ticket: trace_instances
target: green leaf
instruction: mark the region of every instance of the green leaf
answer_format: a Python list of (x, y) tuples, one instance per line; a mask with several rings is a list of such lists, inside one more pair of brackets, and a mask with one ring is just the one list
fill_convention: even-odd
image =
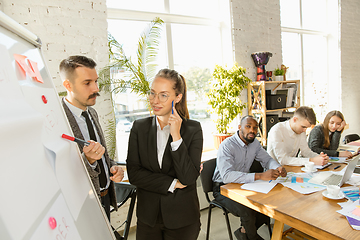
[(247, 84), (252, 81), (247, 77), (245, 75), (246, 71), (243, 67), (239, 67), (235, 62), (231, 69), (217, 65), (216, 65), (212, 75), (213, 79), (212, 85), (209, 92), (207, 96), (209, 100), (208, 102), (211, 106), (214, 113), (218, 114), (218, 118), (216, 121), (216, 128), (218, 133), (227, 134), (230, 122), (237, 117), (237, 115), (242, 113), (242, 110), (246, 107), (246, 103), (243, 104), (240, 100), (240, 95), (243, 90), (247, 88)]

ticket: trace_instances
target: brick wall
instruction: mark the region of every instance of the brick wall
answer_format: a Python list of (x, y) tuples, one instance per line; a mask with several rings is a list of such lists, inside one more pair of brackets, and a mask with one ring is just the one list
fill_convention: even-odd
[(349, 129), (344, 131), (343, 135), (349, 133), (356, 133), (360, 135), (360, 126), (359, 122), (360, 116), (360, 96), (359, 92), (360, 86), (359, 64), (360, 48), (359, 40), (360, 38), (360, 32), (359, 28), (360, 22), (360, 2), (357, 0), (341, 0), (341, 38), (340, 42), (341, 54), (341, 93), (342, 111), (346, 120), (349, 124)]
[[(0, 9), (6, 14), (35, 34), (41, 39), (43, 55), (57, 91), (60, 92), (65, 91), (58, 72), (58, 67), (61, 60), (71, 55), (85, 55), (94, 59), (98, 65), (97, 69), (99, 69), (107, 64), (108, 59), (107, 42), (107, 17), (106, 0), (50, 0), (46, 1), (36, 0), (29, 1), (19, 0), (2, 0), (0, 3)], [(95, 107), (98, 111), (103, 128), (107, 126), (107, 119), (111, 119), (113, 115), (111, 102), (109, 94), (102, 94)]]
[[(266, 66), (266, 70), (273, 71), (276, 67), (280, 67), (282, 63), (281, 34), (280, 21), (280, 11), (279, 0), (267, 0), (247, 1), (231, 0), (232, 22), (234, 58), (236, 62), (247, 70), (247, 76), (253, 80), (256, 80), (256, 72), (257, 70), (251, 57), (251, 53), (258, 52), (271, 52), (273, 55)], [(247, 102), (247, 90), (244, 90), (241, 95), (241, 99), (243, 102)], [(247, 111), (243, 111), (243, 115), (247, 115)]]

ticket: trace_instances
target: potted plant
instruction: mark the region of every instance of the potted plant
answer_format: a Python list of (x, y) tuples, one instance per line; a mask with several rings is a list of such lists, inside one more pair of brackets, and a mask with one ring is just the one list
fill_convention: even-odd
[(277, 68), (274, 70), (275, 80), (276, 81), (284, 81), (284, 77), (285, 71), (283, 69)]
[(215, 148), (218, 148), (219, 144), (227, 137), (232, 135), (228, 133), (229, 125), (238, 115), (242, 113), (242, 110), (246, 107), (246, 103), (242, 103), (240, 99), (240, 95), (243, 89), (245, 89), (251, 80), (245, 76), (246, 70), (238, 65), (235, 62), (231, 69), (227, 69), (226, 66), (224, 67), (216, 65), (214, 71), (212, 75), (213, 80), (212, 85), (208, 94), (209, 102), (212, 108), (212, 112), (217, 114), (216, 127), (217, 132), (218, 133), (214, 134)]

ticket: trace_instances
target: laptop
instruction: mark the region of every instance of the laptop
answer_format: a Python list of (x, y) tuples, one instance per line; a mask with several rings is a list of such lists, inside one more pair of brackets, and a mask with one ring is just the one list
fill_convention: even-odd
[(317, 174), (312, 178), (308, 181), (310, 183), (327, 186), (328, 185), (336, 185), (340, 187), (346, 182), (350, 179), (354, 171), (358, 161), (360, 157), (360, 155), (359, 155), (350, 160), (346, 169), (343, 175), (336, 174), (331, 172), (322, 172)]

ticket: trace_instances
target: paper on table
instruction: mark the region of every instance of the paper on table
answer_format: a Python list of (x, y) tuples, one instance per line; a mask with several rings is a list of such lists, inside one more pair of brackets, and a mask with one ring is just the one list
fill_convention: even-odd
[(359, 199), (351, 204), (347, 205), (340, 210), (336, 211), (339, 213), (345, 216), (356, 219), (356, 220), (360, 221), (360, 216)]
[(354, 141), (353, 142), (347, 143), (347, 145), (360, 146), (360, 142)]
[(346, 217), (348, 221), (352, 228), (356, 230), (360, 230), (360, 221), (353, 218), (346, 216), (348, 217)]
[(312, 178), (312, 175), (307, 173), (299, 173), (289, 172), (286, 177), (280, 177), (276, 180), (284, 186), (289, 188), (302, 194), (308, 194), (326, 189), (326, 187), (319, 185), (308, 183), (308, 180)]
[(351, 186), (353, 187), (345, 187), (341, 188), (341, 190), (345, 195), (346, 198), (353, 202), (359, 199), (360, 195), (359, 197), (359, 187), (355, 187)]
[(344, 157), (329, 157), (329, 161), (332, 163), (344, 163), (348, 162), (345, 160), (348, 158)]
[(257, 181), (255, 181), (251, 183), (247, 183), (242, 185), (241, 187), (242, 189), (254, 191), (263, 193), (267, 194), (277, 183), (275, 180), (271, 181), (255, 180)]
[[(360, 230), (360, 221), (352, 217), (347, 216), (345, 215), (348, 221), (352, 228), (356, 230)], [(350, 200), (346, 202), (337, 203), (342, 207), (342, 209), (346, 209), (347, 207), (352, 208), (353, 208), (353, 202)], [(354, 188), (352, 187), (344, 187), (346, 188), (342, 188), (342, 190), (350, 188)], [(341, 210), (340, 211), (336, 211), (340, 213)]]

